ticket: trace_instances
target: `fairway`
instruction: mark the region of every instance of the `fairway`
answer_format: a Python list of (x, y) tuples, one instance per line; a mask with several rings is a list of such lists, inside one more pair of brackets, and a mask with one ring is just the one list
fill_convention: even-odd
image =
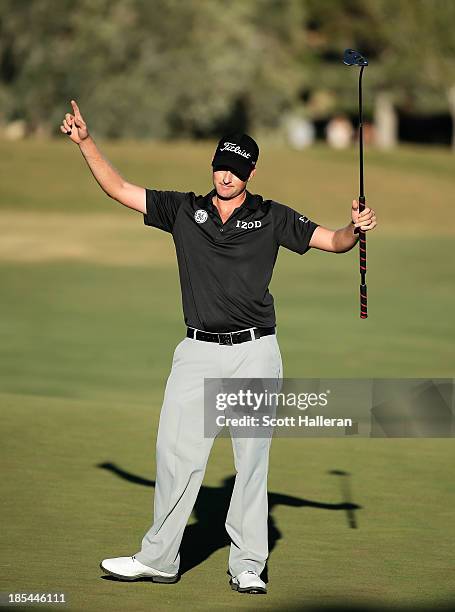
[[(70, 610), (226, 610), (231, 607), (252, 610), (308, 610), (349, 604), (373, 608), (435, 606), (455, 601), (454, 545), (455, 531), (454, 440), (275, 439), (272, 445), (269, 483), (271, 552), (268, 569), (270, 594), (258, 599), (230, 591), (226, 574), (228, 547), (223, 525), (234, 472), (230, 440), (219, 439), (215, 444), (199, 499), (183, 541), (182, 560), (184, 573), (179, 584), (121, 583), (102, 577), (98, 565), (102, 558), (135, 554), (152, 519), (155, 439), (162, 397), (175, 346), (185, 336), (177, 269), (171, 236), (143, 225), (142, 216), (108, 199), (96, 185), (75, 146), (60, 140), (0, 143), (0, 157), (4, 173), (0, 190), (0, 268), (2, 295), (0, 311), (2, 522), (0, 591), (65, 592)], [(311, 251), (303, 257), (281, 250), (271, 287), (277, 311), (278, 333), (286, 377), (454, 377), (454, 324), (453, 257), (455, 209), (449, 204), (454, 192), (453, 156), (442, 150), (404, 148), (389, 154), (366, 149), (366, 202), (377, 210), (379, 228), (368, 235), (369, 319), (362, 321), (358, 315), (358, 250), (340, 255)], [(299, 153), (264, 144), (256, 178), (249, 189), (294, 207), (315, 221), (334, 229), (348, 223), (352, 198), (357, 195), (356, 150), (340, 153), (321, 146)], [(128, 142), (100, 144), (104, 153), (128, 180), (151, 188), (209, 192), (212, 143), (153, 144)], [(343, 500), (340, 478), (332, 470), (348, 472), (356, 527), (352, 528)]]

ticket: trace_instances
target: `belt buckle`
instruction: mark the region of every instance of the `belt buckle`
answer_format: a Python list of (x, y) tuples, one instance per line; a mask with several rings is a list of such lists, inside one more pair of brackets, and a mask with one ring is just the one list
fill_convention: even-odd
[(218, 334), (219, 338), (219, 344), (222, 345), (231, 345), (233, 344), (232, 340), (232, 336), (230, 332), (226, 333), (220, 333)]

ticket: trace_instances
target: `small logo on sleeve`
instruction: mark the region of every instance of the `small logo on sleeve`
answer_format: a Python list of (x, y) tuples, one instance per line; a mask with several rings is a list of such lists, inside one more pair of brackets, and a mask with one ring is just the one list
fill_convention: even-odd
[(305, 223), (309, 222), (309, 219), (308, 218), (304, 216), (300, 216), (299, 219), (299, 221), (301, 221)]
[(200, 224), (204, 223), (207, 220), (208, 216), (208, 212), (202, 209), (199, 209), (195, 212), (194, 217), (195, 221)]

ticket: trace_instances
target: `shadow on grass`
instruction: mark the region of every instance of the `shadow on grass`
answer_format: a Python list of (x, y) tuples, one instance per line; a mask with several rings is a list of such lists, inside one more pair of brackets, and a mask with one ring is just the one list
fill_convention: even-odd
[[(232, 475), (225, 478), (220, 486), (214, 487), (202, 485), (193, 510), (195, 522), (187, 526), (184, 533), (180, 549), (180, 573), (183, 574), (203, 562), (219, 549), (230, 545), (230, 539), (225, 529), (225, 520), (236, 476)], [(280, 505), (295, 507), (307, 507), (335, 511), (346, 511), (347, 523), (350, 528), (356, 528), (355, 511), (362, 507), (351, 502), (349, 489), (342, 485), (343, 500), (339, 503), (328, 503), (305, 499), (274, 492), (268, 492), (269, 511), (268, 522), (269, 554), (273, 551), (278, 540), (282, 538), (282, 534), (277, 525), (272, 513), (275, 506)], [(155, 481), (147, 479), (127, 471), (110, 462), (106, 462), (97, 465), (129, 482), (144, 486), (155, 487)], [(343, 484), (347, 482), (348, 473), (334, 470), (332, 474), (339, 475), (343, 480)], [(268, 582), (268, 570), (267, 565), (261, 577)]]

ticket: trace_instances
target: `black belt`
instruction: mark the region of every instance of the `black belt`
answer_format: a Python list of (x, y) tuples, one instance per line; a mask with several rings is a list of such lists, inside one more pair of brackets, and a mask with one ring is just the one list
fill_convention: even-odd
[(208, 332), (189, 327), (187, 329), (187, 337), (201, 341), (214, 342), (223, 345), (234, 345), (258, 339), (264, 336), (275, 334), (275, 327), (260, 328), (256, 327), (246, 330), (234, 332), (226, 332), (220, 333)]

